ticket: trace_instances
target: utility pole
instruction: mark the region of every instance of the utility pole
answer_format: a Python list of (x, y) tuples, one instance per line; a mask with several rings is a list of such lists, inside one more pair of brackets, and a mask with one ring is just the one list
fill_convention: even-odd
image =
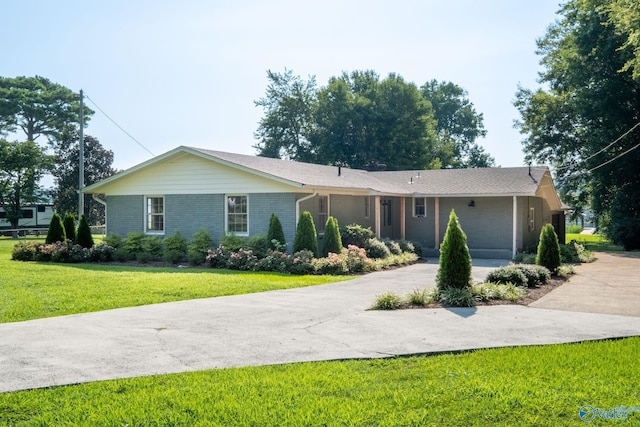
[(81, 88), (80, 93), (79, 120), (79, 126), (80, 124), (79, 133), (79, 191), (78, 189), (79, 197), (79, 214), (78, 219), (80, 220), (84, 212), (84, 196), (83, 192), (84, 188), (84, 119), (84, 115), (83, 90)]

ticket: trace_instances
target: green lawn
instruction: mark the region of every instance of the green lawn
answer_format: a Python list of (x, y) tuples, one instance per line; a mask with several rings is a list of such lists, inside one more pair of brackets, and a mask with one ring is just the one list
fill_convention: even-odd
[[(637, 385), (637, 373), (640, 368), (640, 337), (622, 340), (559, 345), (482, 350), (463, 354), (378, 360), (327, 362), (227, 369), (119, 380), (0, 394), (0, 425), (173, 426), (407, 426), (440, 425), (465, 426), (505, 425), (532, 426), (583, 425), (578, 410), (585, 405), (601, 408), (640, 406), (640, 389)], [(640, 412), (628, 415), (627, 425), (640, 425)], [(596, 419), (590, 425), (617, 424), (621, 421)]]
[(0, 323), (134, 306), (189, 299), (241, 294), (322, 284), (350, 279), (344, 276), (300, 276), (272, 273), (255, 273), (208, 269), (179, 268), (128, 267), (94, 264), (59, 264), (11, 261), (11, 250), (17, 241), (9, 238), (0, 238), (0, 270), (2, 278), (0, 288)]
[(572, 234), (566, 233), (566, 243), (570, 242), (574, 240), (580, 243), (585, 246), (585, 248), (591, 251), (600, 251), (604, 252), (609, 251), (623, 251), (622, 247), (614, 244), (610, 241), (604, 236), (599, 234)]

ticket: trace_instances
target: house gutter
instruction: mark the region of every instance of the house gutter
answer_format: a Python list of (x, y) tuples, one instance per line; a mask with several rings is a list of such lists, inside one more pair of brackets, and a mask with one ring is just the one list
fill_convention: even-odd
[(296, 227), (297, 228), (298, 223), (300, 215), (300, 203), (311, 199), (317, 196), (319, 192), (315, 191), (313, 193), (300, 199), (296, 200), (296, 217), (295, 221)]

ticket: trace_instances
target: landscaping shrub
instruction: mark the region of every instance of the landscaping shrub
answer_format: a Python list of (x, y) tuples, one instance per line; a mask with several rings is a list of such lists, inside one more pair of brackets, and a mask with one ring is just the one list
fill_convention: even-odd
[(361, 248), (365, 248), (368, 240), (374, 238), (375, 235), (371, 229), (363, 227), (357, 224), (351, 224), (340, 228), (341, 239), (343, 246), (348, 247), (349, 245), (353, 245)]
[(531, 288), (534, 287), (538, 287), (547, 284), (551, 278), (551, 274), (549, 270), (545, 267), (536, 265), (517, 264), (516, 267), (526, 276), (527, 282), (527, 287)]
[(255, 270), (257, 265), (258, 259), (254, 254), (252, 250), (248, 249), (241, 248), (236, 251), (231, 251), (228, 255), (226, 263), (226, 268), (234, 270), (238, 270), (249, 271)]
[(389, 257), (391, 253), (389, 249), (385, 244), (385, 243), (375, 238), (370, 238), (365, 244), (366, 253), (369, 258), (382, 259)]
[(135, 253), (135, 258), (138, 262), (145, 263), (156, 260), (161, 260), (163, 253), (163, 244), (162, 240), (159, 236), (151, 235), (147, 235), (149, 236), (144, 236), (140, 242), (141, 250)]
[(573, 266), (574, 265), (567, 264), (563, 264), (558, 268), (557, 275), (566, 278), (574, 274), (575, 274), (575, 270)]
[(386, 258), (374, 259), (369, 260), (369, 264), (365, 267), (365, 271), (376, 271), (388, 268), (394, 266), (398, 266), (409, 265), (415, 263), (418, 259), (417, 255), (408, 253), (403, 253), (399, 255), (391, 255)]
[(84, 248), (91, 248), (94, 244), (93, 238), (91, 232), (91, 230), (85, 215), (82, 215), (79, 223), (78, 228), (76, 243)]
[(213, 240), (208, 231), (203, 229), (195, 233), (192, 240), (188, 245), (187, 250), (187, 257), (190, 264), (195, 265), (200, 265), (205, 262), (208, 250), (213, 246)]
[(114, 248), (103, 241), (103, 242), (97, 244), (90, 248), (88, 252), (88, 261), (97, 262), (109, 262), (113, 260)]
[(330, 253), (341, 253), (343, 247), (339, 229), (338, 222), (333, 216), (329, 216), (326, 222), (325, 227), (325, 231), (323, 241), (323, 246), (322, 255), (326, 257)]
[(208, 250), (206, 261), (210, 267), (215, 268), (227, 268), (227, 261), (231, 252), (225, 248), (221, 243), (217, 248)]
[(288, 273), (301, 275), (310, 274), (314, 273), (315, 269), (313, 263), (314, 255), (312, 251), (308, 250), (303, 250), (295, 253), (290, 256), (287, 256), (286, 266), (286, 270)]
[[(290, 259), (289, 255), (283, 252), (279, 251), (270, 251), (265, 257), (258, 260), (256, 266), (257, 270), (261, 271), (278, 272), (288, 272), (289, 269)], [(311, 267), (311, 272), (313, 271), (313, 267)]]
[(402, 252), (409, 253), (416, 253), (416, 246), (413, 242), (405, 240), (399, 240), (398, 243)]
[(227, 233), (221, 238), (220, 245), (229, 251), (235, 251), (246, 245), (246, 240), (244, 237), (238, 236), (232, 233)]
[(275, 250), (282, 250), (282, 245), (286, 245), (286, 241), (283, 229), (280, 221), (278, 217), (273, 213), (272, 213), (270, 218), (267, 236), (266, 239), (269, 245), (270, 249)]
[(510, 265), (501, 267), (491, 272), (486, 276), (485, 281), (490, 283), (503, 284), (510, 283), (517, 286), (522, 287), (527, 287), (528, 282), (527, 277), (523, 271), (514, 265), (512, 264)]
[(21, 261), (35, 261), (38, 249), (39, 243), (35, 242), (26, 241), (15, 244), (12, 250), (12, 260)]
[(120, 236), (116, 234), (108, 234), (103, 240), (103, 242), (112, 247), (115, 249), (125, 246), (124, 245), (125, 240)]
[(534, 253), (520, 252), (519, 251), (513, 259), (513, 261), (517, 263), (528, 264), (535, 264), (536, 254)]
[(561, 263), (560, 249), (557, 236), (553, 227), (551, 224), (546, 224), (541, 230), (536, 259), (536, 264), (541, 265), (549, 269), (552, 273), (556, 272)]
[(146, 236), (141, 232), (135, 231), (131, 231), (124, 240), (123, 248), (126, 250), (127, 258), (129, 260), (136, 259), (138, 254), (144, 251), (143, 244), (144, 240)]
[(383, 242), (387, 247), (389, 249), (390, 253), (394, 255), (398, 255), (402, 253), (401, 247), (400, 247), (399, 243), (392, 240), (386, 239), (384, 239)]
[(416, 306), (425, 306), (434, 303), (437, 292), (437, 289), (429, 289), (425, 288), (423, 289), (415, 289), (408, 294), (407, 300), (411, 305)]
[(349, 245), (347, 248), (342, 250), (342, 253), (345, 254), (348, 271), (352, 273), (368, 271), (372, 264), (371, 260), (367, 257), (365, 248), (360, 248), (354, 245)]
[(317, 258), (313, 260), (313, 265), (317, 274), (321, 274), (340, 275), (349, 273), (348, 265), (346, 260), (346, 256), (340, 253), (330, 253), (327, 257), (323, 258)]
[(163, 259), (166, 264), (176, 264), (184, 260), (186, 256), (188, 248), (188, 241), (178, 230), (175, 233), (163, 239)]
[(390, 291), (377, 296), (371, 309), (382, 310), (394, 310), (400, 307), (402, 303), (402, 299), (397, 293)]
[[(436, 278), (438, 289), (442, 292), (447, 289), (451, 288), (460, 289), (466, 289), (470, 296), (469, 287), (472, 282), (471, 271), (471, 258), (466, 241), (466, 236), (461, 228), (454, 210), (451, 210), (448, 224), (440, 250), (439, 267)], [(459, 300), (466, 305), (465, 294), (464, 292), (450, 294), (454, 297), (451, 301)], [(452, 302), (447, 303), (454, 305)]]
[(587, 263), (592, 262), (595, 258), (592, 252), (588, 250), (581, 244), (575, 241), (572, 241), (568, 244), (564, 245), (560, 245), (561, 263)]
[(64, 241), (66, 238), (64, 227), (60, 215), (55, 212), (50, 222), (47, 235), (45, 241), (46, 244), (51, 244), (60, 241)]
[(525, 293), (525, 288), (517, 286), (510, 283), (503, 284), (491, 283), (481, 283), (472, 285), (471, 292), (475, 299), (479, 301), (500, 300), (506, 300), (514, 302), (519, 300)]
[(297, 252), (303, 250), (311, 250), (317, 257), (318, 251), (318, 247), (317, 234), (314, 222), (312, 216), (309, 211), (303, 211), (300, 216), (296, 231), (293, 248), (293, 252)]
[(615, 243), (623, 246), (625, 251), (640, 249), (640, 192), (637, 191), (638, 182), (628, 182), (616, 191), (611, 204), (610, 219), (609, 225), (607, 229), (607, 236)]
[(262, 234), (252, 236), (245, 240), (245, 244), (246, 248), (252, 250), (254, 255), (259, 258), (265, 257), (270, 249), (270, 243), (267, 239), (266, 235)]
[(76, 242), (76, 222), (74, 217), (71, 213), (67, 213), (64, 218), (63, 222), (63, 226), (65, 231), (66, 238), (72, 241)]
[(443, 289), (439, 291), (440, 298), (440, 302), (446, 305), (458, 307), (471, 307), (475, 305), (475, 300), (470, 287), (460, 288), (448, 287)]

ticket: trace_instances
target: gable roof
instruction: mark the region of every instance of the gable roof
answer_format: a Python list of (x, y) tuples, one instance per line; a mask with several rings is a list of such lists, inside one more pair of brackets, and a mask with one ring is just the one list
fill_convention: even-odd
[(212, 162), (224, 165), (308, 191), (349, 191), (370, 194), (379, 194), (403, 196), (526, 196), (540, 196), (541, 182), (551, 180), (549, 169), (544, 167), (479, 168), (375, 172), (354, 169), (232, 153), (198, 148), (182, 146), (85, 188), (85, 193), (99, 193), (107, 184), (125, 179), (135, 173), (174, 157), (189, 154), (203, 158)]

